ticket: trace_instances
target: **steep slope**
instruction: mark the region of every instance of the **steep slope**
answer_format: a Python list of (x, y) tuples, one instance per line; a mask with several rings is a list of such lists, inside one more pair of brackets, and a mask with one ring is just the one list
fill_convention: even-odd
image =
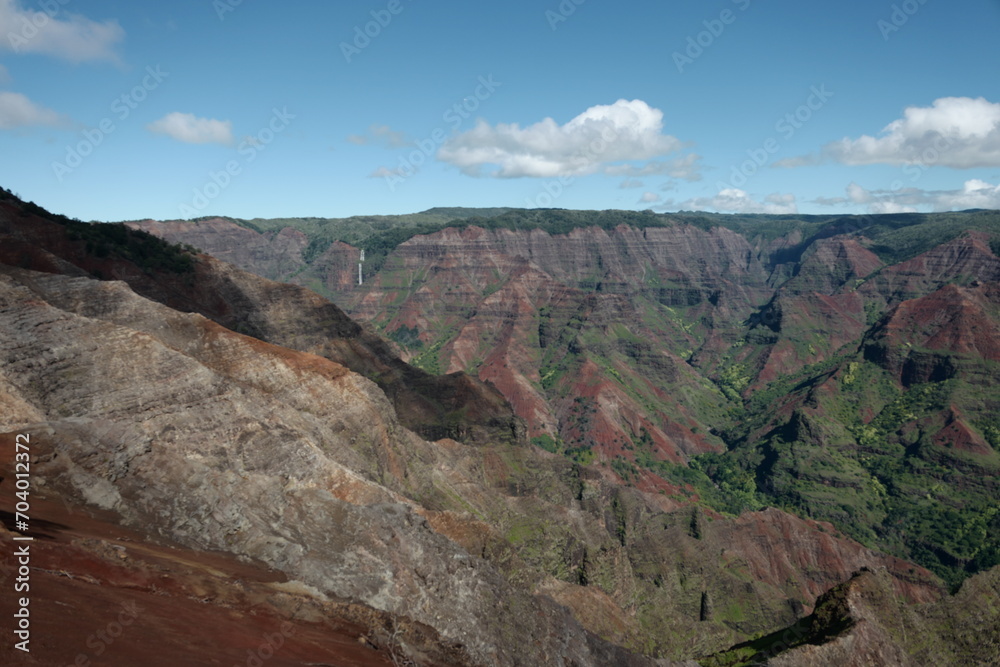
[[(564, 439), (567, 449), (588, 450), (611, 439), (619, 443), (599, 455), (603, 460), (632, 459), (626, 448), (646, 436), (655, 442), (654, 458), (679, 462), (692, 453), (719, 449), (721, 444), (707, 433), (719, 418), (720, 399), (716, 388), (684, 371), (684, 361), (711, 338), (711, 345), (724, 345), (725, 332), (764, 300), (766, 272), (743, 237), (720, 227), (704, 231), (689, 225), (639, 229), (624, 226), (574, 231), (557, 236), (541, 231), (484, 230), (471, 224), (462, 231), (448, 229), (405, 241), (379, 265), (382, 269), (361, 289), (344, 281), (353, 271), (359, 253), (341, 244), (332, 244), (323, 256), (335, 265), (321, 285), (355, 316), (370, 322), (403, 347), (404, 356), (430, 371), (470, 370), (498, 385), (528, 424), (530, 435)], [(573, 374), (583, 359), (591, 360), (609, 398), (598, 402), (599, 423), (583, 427), (571, 397), (578, 388), (572, 381), (552, 388), (558, 376)], [(591, 348), (615, 329), (630, 328), (634, 344), (621, 350), (589, 349), (586, 354), (566, 354), (565, 345), (588, 346), (585, 340), (544, 339), (574, 324), (586, 327)], [(646, 361), (664, 367), (660, 379), (679, 378), (678, 393), (700, 395), (697, 401), (669, 402), (672, 387), (641, 381)], [(182, 233), (175, 223), (143, 223), (139, 226), (172, 239), (202, 240)], [(692, 331), (675, 308), (712, 321)], [(587, 297), (594, 289), (619, 298), (617, 303)], [(498, 331), (509, 333), (517, 329), (518, 336), (502, 336), (513, 345), (495, 345)], [(634, 417), (667, 400), (657, 414)], [(559, 423), (573, 421), (564, 437)], [(678, 411), (686, 417), (680, 421), (669, 418)], [(604, 405), (624, 404), (622, 412)], [(309, 270), (313, 275), (320, 267), (314, 262)], [(546, 352), (549, 341), (558, 344)]]
[(948, 284), (925, 296), (905, 301), (896, 306), (868, 335), (866, 343), (866, 356), (891, 372), (905, 385), (947, 379), (960, 374), (956, 364), (966, 361), (963, 374), (973, 373), (981, 360), (1000, 361), (1000, 284), (975, 281), (968, 287)]
[[(175, 259), (171, 251), (151, 243), (156, 238), (126, 230), (121, 225), (91, 226), (65, 221), (60, 224), (20, 206), (11, 199), (0, 201), (0, 232), (6, 239), (0, 250), (0, 260), (21, 267), (122, 280), (138, 293), (182, 311), (197, 312), (231, 329), (277, 344), (324, 356), (375, 381), (390, 398), (405, 426), (428, 438), (451, 437), (463, 440), (516, 440), (523, 437), (523, 427), (497, 390), (462, 373), (436, 377), (402, 362), (379, 337), (364, 330), (337, 307), (309, 291), (290, 285), (273, 283), (206, 256), (195, 262), (183, 253)], [(164, 270), (152, 261), (162, 255), (180, 263), (180, 270)]]
[(968, 231), (949, 241), (907, 260), (891, 266), (880, 272), (861, 288), (866, 295), (877, 295), (890, 304), (925, 295), (950, 283), (967, 284), (974, 280), (994, 282), (1000, 281), (1000, 262), (990, 245), (990, 236), (983, 232)]
[(3, 431), (31, 427), (37, 437), (35, 476), (99, 507), (118, 511), (129, 525), (145, 526), (190, 547), (225, 551), (259, 560), (322, 592), (343, 599), (356, 599), (396, 615), (417, 617), (460, 643), (476, 663), (525, 664), (540, 655), (559, 656), (585, 664), (600, 664), (616, 650), (585, 633), (563, 609), (514, 589), (496, 570), (433, 531), (416, 506), (344, 465), (376, 475), (369, 467), (374, 460), (389, 468), (403, 465), (395, 457), (422, 444), (395, 423), (390, 405), (372, 383), (323, 358), (271, 346), (226, 330), (197, 315), (184, 315), (137, 297), (123, 285), (8, 269), (0, 277), (0, 335), (4, 339), (3, 384), (27, 409), (4, 415)]
[[(102, 258), (87, 253), (61, 226), (26, 215), (26, 226), (4, 221), (10, 233), (0, 244), (7, 261), (47, 268), (49, 275), (11, 266), (4, 270), (6, 360), (0, 398), (11, 420), (4, 429), (44, 428), (52, 456), (44, 455), (35, 473), (74, 501), (116, 507), (126, 521), (195, 547), (209, 547), (257, 558), (333, 597), (348, 596), (398, 618), (426, 624), (477, 661), (538, 661), (540, 655), (572, 657), (583, 665), (622, 662), (626, 655), (580, 627), (650, 655), (680, 658), (705, 654), (794, 621), (816, 595), (862, 566), (888, 566), (909, 600), (937, 598), (940, 588), (929, 572), (860, 546), (828, 526), (769, 509), (736, 519), (690, 507), (690, 484), (681, 476), (675, 497), (619, 486), (619, 475), (607, 467), (590, 467), (503, 439), (426, 442), (396, 423), (392, 407), (375, 385), (327, 359), (234, 333), (196, 314), (183, 314), (142, 298), (121, 282), (98, 282), (79, 267), (119, 277), (164, 299), (218, 298), (199, 309), (229, 308), (212, 287), (242, 273), (202, 257), (182, 272), (143, 268), (114, 247)], [(252, 325), (309, 342), (316, 319), (277, 308), (255, 308), (247, 297)], [(301, 290), (247, 277), (253, 296), (278, 294), (297, 305), (313, 303)]]
[[(286, 228), (269, 237), (222, 218), (208, 218), (193, 223), (177, 222), (142, 221), (136, 226), (174, 243), (186, 243), (197, 248), (213, 248), (212, 255), (223, 261), (234, 264), (259, 275), (282, 279), (289, 277), (300, 271), (305, 261), (304, 253), (310, 242), (304, 233), (290, 228)], [(183, 234), (184, 241), (177, 240)]]
[(745, 341), (749, 344), (735, 356), (737, 361), (748, 369), (757, 369), (754, 386), (759, 388), (783, 376), (793, 374), (806, 366), (831, 358), (843, 347), (856, 342), (867, 328), (866, 301), (854, 288), (883, 264), (876, 255), (861, 245), (856, 238), (843, 235), (820, 239), (808, 247), (794, 269), (795, 275), (780, 285), (771, 301), (751, 318)]
[[(329, 297), (332, 291), (349, 290), (356, 285), (361, 246), (368, 249), (367, 275), (371, 275), (388, 250), (409, 236), (437, 230), (449, 224), (501, 215), (511, 210), (506, 208), (488, 208), (438, 207), (414, 215), (358, 216), (337, 219), (309, 218), (266, 220), (260, 219), (235, 221), (228, 218), (204, 218), (193, 221), (129, 221), (129, 226), (145, 229), (173, 243), (188, 243), (225, 261), (273, 280), (296, 282)], [(379, 242), (367, 242), (373, 237), (382, 237)]]
[[(391, 255), (353, 312), (400, 341), (399, 331), (410, 332), (415, 362), (437, 370), (467, 368), (496, 383), (528, 422), (531, 436), (561, 440), (562, 446), (607, 461), (636, 459), (631, 450), (650, 444), (646, 456), (679, 464), (694, 454), (721, 449), (721, 443), (709, 434), (725, 403), (717, 389), (693, 372), (684, 361), (696, 349), (713, 344), (761, 301), (766, 274), (743, 239), (725, 229), (705, 231), (681, 225), (665, 228), (580, 229), (557, 237), (542, 231), (485, 230), (475, 226), (409, 239)], [(712, 317), (714, 327), (687, 327), (677, 311), (693, 317)], [(688, 401), (671, 400), (682, 394)]]
[[(993, 500), (998, 492), (1000, 431), (994, 426), (1000, 409), (996, 339), (1000, 328), (996, 276), (1000, 264), (981, 235), (970, 232), (903, 263), (879, 270), (856, 288), (847, 284), (840, 293), (864, 300), (868, 323), (863, 333), (840, 348), (838, 354), (809, 367), (791, 368), (793, 375), (776, 378), (771, 387), (750, 398), (747, 409), (755, 416), (729, 436), (741, 444), (739, 455), (756, 470), (758, 488), (814, 517), (831, 520), (858, 538), (932, 567), (955, 586), (967, 575), (998, 563), (1000, 531)], [(838, 488), (852, 488), (852, 494), (837, 493)], [(763, 414), (758, 409), (777, 399)], [(844, 318), (847, 328), (855, 326), (851, 319)]]
[[(147, 532), (122, 527), (120, 514), (79, 504), (48, 484), (34, 489), (31, 496), (30, 590), (31, 630), (30, 653), (14, 649), (15, 635), (6, 632), (0, 640), (0, 653), (6, 665), (38, 665), (60, 667), (71, 664), (168, 665), (268, 664), (295, 667), (308, 663), (358, 667), (396, 664), (410, 656), (421, 664), (459, 667), (471, 663), (466, 651), (442, 639), (431, 627), (361, 605), (313, 596), (305, 586), (260, 563), (240, 561), (231, 555), (198, 551), (161, 538), (153, 542)], [(16, 552), (26, 544), (12, 541), (17, 535), (0, 526), (0, 542), (5, 546), (0, 571), (4, 585), (12, 585), (20, 565)], [(3, 479), (14, 475), (17, 433), (0, 435)], [(0, 497), (4, 523), (13, 526), (16, 497), (4, 492)], [(16, 596), (0, 597), (0, 612), (8, 619), (16, 612)], [(35, 430), (29, 444), (41, 455), (49, 446), (43, 432)]]

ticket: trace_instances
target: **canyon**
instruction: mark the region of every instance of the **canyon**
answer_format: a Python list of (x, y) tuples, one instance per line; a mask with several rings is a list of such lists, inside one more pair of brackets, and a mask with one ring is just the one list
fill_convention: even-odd
[[(380, 219), (244, 221), (224, 219), (128, 223), (174, 242), (189, 242), (267, 277), (295, 282), (324, 294), (369, 330), (389, 340), (401, 358), (434, 374), (464, 372), (497, 389), (523, 421), (532, 444), (584, 465), (598, 465), (624, 485), (733, 514), (775, 505), (805, 517), (831, 522), (853, 538), (929, 567), (955, 588), (966, 576), (1000, 560), (995, 509), (1000, 434), (995, 425), (1000, 398), (996, 392), (1000, 223), (994, 211), (873, 216), (735, 216), (615, 211), (511, 210), (479, 215), (471, 209), (432, 209), (416, 216)], [(982, 536), (973, 544), (948, 544), (956, 533), (963, 542), (970, 530)], [(358, 285), (358, 264), (366, 274)], [(943, 514), (947, 529), (933, 518)]]
[[(33, 664), (65, 664), (85, 648), (89, 625), (69, 621), (82, 600), (97, 595), (96, 616), (129, 599), (148, 610), (107, 654), (125, 665), (146, 637), (157, 636), (167, 665), (213, 642), (219, 658), (239, 661), (288, 622), (293, 630), (268, 664), (417, 664), (736, 665), (777, 645), (758, 643), (796, 626), (799, 637), (768, 657), (776, 664), (851, 664), (885, 643), (883, 659), (988, 665), (998, 657), (996, 640), (976, 646), (959, 629), (971, 614), (980, 635), (998, 637), (997, 557), (995, 391), (1000, 271), (987, 218), (898, 258), (882, 250), (891, 240), (846, 221), (775, 220), (755, 233), (703, 220), (666, 220), (650, 214), (553, 216), (562, 227), (534, 225), (523, 212), (436, 214), (440, 229), (369, 249), (365, 285), (356, 284), (361, 247), (334, 238), (327, 244), (290, 224), (269, 232), (226, 219), (93, 225), (60, 218), (8, 195), (0, 203), (0, 397), (4, 453), (0, 511), (13, 512), (10, 461), (14, 434), (31, 432), (33, 501), (39, 551), (36, 637), (67, 627), (66, 642), (40, 644)], [(153, 634), (178, 613), (200, 627)], [(933, 648), (908, 640), (921, 628), (939, 639)]]

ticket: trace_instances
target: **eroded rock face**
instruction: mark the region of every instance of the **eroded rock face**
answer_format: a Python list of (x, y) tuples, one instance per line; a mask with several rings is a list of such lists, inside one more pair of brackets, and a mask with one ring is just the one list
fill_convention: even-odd
[(608, 231), (597, 228), (576, 229), (564, 235), (553, 236), (543, 231), (486, 230), (473, 226), (461, 230), (449, 229), (435, 234), (414, 237), (399, 247), (398, 255), (406, 265), (425, 265), (446, 258), (456, 266), (478, 269), (484, 279), (491, 268), (507, 273), (510, 263), (523, 259), (543, 269), (555, 280), (568, 285), (588, 284), (595, 279), (614, 285), (616, 279), (642, 284), (653, 274), (660, 273), (683, 285), (672, 299), (691, 301), (685, 294), (691, 289), (706, 299), (709, 292), (727, 282), (739, 282), (742, 287), (752, 289), (766, 278), (763, 267), (752, 256), (752, 249), (743, 237), (727, 229), (717, 228), (707, 231), (684, 225), (672, 227), (639, 229), (624, 226)]
[(974, 366), (982, 360), (1000, 361), (1000, 284), (978, 282), (968, 287), (949, 284), (928, 295), (900, 303), (868, 336), (866, 355), (898, 375), (903, 383), (908, 385), (950, 378), (956, 374), (962, 358), (969, 359)]
[(222, 261), (228, 262), (259, 275), (282, 279), (293, 275), (305, 262), (303, 251), (308, 247), (308, 238), (301, 232), (288, 228), (272, 234), (261, 234), (223, 218), (211, 218), (194, 222), (180, 221), (158, 221), (148, 220), (131, 223), (132, 227), (144, 229), (173, 243), (186, 243), (210, 253)]
[[(423, 300), (424, 307), (432, 294), (439, 305), (453, 303), (457, 309), (477, 305), (485, 288), (504, 282), (508, 276), (521, 276), (525, 268), (535, 269), (538, 279), (533, 286), (543, 294), (549, 289), (547, 281), (568, 288), (612, 294), (640, 294), (645, 298), (668, 306), (693, 307), (714, 311), (717, 320), (737, 320), (766, 299), (766, 272), (744, 237), (720, 227), (705, 231), (684, 224), (671, 227), (639, 229), (624, 226), (608, 231), (597, 228), (576, 229), (565, 235), (553, 236), (543, 231), (486, 230), (474, 227), (415, 237), (399, 246), (364, 299), (350, 308), (352, 314), (368, 321), (386, 317), (384, 310), (401, 291), (395, 272), (417, 276), (421, 288), (410, 298)], [(422, 276), (433, 265), (434, 272)], [(416, 308), (421, 312), (435, 312), (424, 308)]]
[(402, 362), (382, 339), (361, 327), (336, 306), (311, 291), (294, 285), (272, 282), (206, 256), (199, 264), (190, 287), (183, 281), (149, 286), (132, 283), (140, 293), (162, 302), (198, 312), (231, 329), (283, 346), (320, 355), (374, 380), (390, 399), (403, 423), (424, 437), (433, 439), (449, 437), (472, 442), (499, 441), (524, 442), (524, 427), (496, 389), (463, 373), (435, 376)]
[[(418, 332), (425, 347), (434, 345), (444, 331), (452, 331), (438, 351), (410, 351), (420, 361), (447, 370), (470, 369), (499, 388), (527, 423), (530, 436), (546, 434), (563, 439), (567, 447), (591, 448), (601, 460), (628, 459), (634, 441), (648, 442), (656, 458), (681, 463), (694, 454), (718, 450), (722, 444), (709, 434), (713, 415), (672, 399), (677, 394), (702, 395), (699, 405), (720, 405), (718, 391), (699, 378), (683, 359), (704, 344), (703, 337), (721, 336), (765, 298), (767, 273), (744, 238), (726, 229), (702, 230), (679, 224), (668, 228), (586, 228), (555, 236), (539, 230), (485, 230), (474, 226), (414, 237), (397, 248), (362, 296), (351, 304), (350, 312), (391, 332), (404, 329)], [(676, 319), (656, 317), (664, 309), (682, 308), (693, 319), (710, 318), (713, 326), (692, 331)]]
[[(680, 463), (692, 454), (719, 450), (721, 442), (709, 435), (715, 416), (711, 411), (695, 411), (670, 397), (680, 393), (703, 395), (697, 403), (716, 406), (722, 402), (714, 389), (689, 371), (684, 360), (701, 347), (724, 345), (730, 330), (768, 297), (767, 271), (745, 238), (727, 229), (701, 230), (684, 224), (666, 228), (578, 229), (561, 236), (539, 231), (486, 230), (474, 226), (410, 238), (392, 253), (381, 270), (360, 289), (353, 278), (359, 250), (333, 243), (308, 269), (352, 316), (373, 323), (390, 335), (410, 331), (403, 355), (438, 373), (467, 371), (496, 386), (527, 425), (528, 436), (548, 435), (562, 438), (571, 447), (596, 447), (601, 459), (628, 458), (632, 439), (649, 437), (656, 457)], [(584, 387), (576, 372), (577, 359), (600, 357), (594, 375), (585, 382), (603, 385), (589, 397), (593, 404), (582, 408), (572, 400)], [(649, 317), (648, 313), (663, 308), (681, 308), (695, 320), (702, 318), (709, 323), (692, 331), (676, 318)], [(139, 223), (144, 228), (172, 240), (189, 240), (176, 223)], [(604, 349), (597, 339), (616, 337), (623, 326), (629, 333), (622, 349)], [(220, 238), (200, 233), (189, 241), (213, 253)], [(565, 329), (574, 322), (585, 323), (575, 340), (567, 339)], [(639, 386), (640, 398), (622, 389), (619, 379)], [(648, 415), (647, 404), (662, 408)], [(254, 270), (249, 257), (241, 266)]]
[(858, 289), (868, 295), (876, 295), (893, 303), (926, 295), (952, 282), (967, 283), (974, 280), (989, 282), (1000, 282), (1000, 259), (992, 253), (987, 234), (972, 231), (908, 260), (883, 270)]
[[(499, 392), (475, 378), (459, 373), (439, 378), (403, 363), (382, 339), (361, 327), (334, 304), (299, 286), (273, 282), (210, 257), (202, 255), (189, 274), (159, 272), (154, 275), (119, 257), (98, 257), (87, 251), (83, 242), (70, 240), (63, 226), (35, 215), (23, 215), (7, 202), (0, 202), (0, 233), (5, 238), (0, 251), (0, 260), (15, 266), (71, 275), (94, 275), (124, 281), (138, 294), (182, 311), (197, 312), (231, 330), (299, 351), (316, 353), (374, 380), (390, 399), (404, 425), (427, 438), (451, 437), (471, 441), (501, 441), (524, 442), (524, 427)], [(226, 221), (224, 239), (235, 233)]]
[(883, 264), (878, 257), (853, 238), (844, 236), (820, 239), (810, 246), (795, 267), (795, 275), (781, 284), (770, 301), (748, 320), (749, 330), (744, 339), (753, 346), (740, 355), (741, 362), (757, 371), (753, 386), (759, 388), (783, 376), (794, 374), (806, 366), (830, 358), (845, 346), (855, 343), (864, 333), (867, 327), (864, 298), (854, 288)]
[[(904, 386), (945, 379), (968, 370), (954, 367), (954, 356), (898, 347), (915, 341), (889, 340), (887, 349), (872, 344), (870, 328), (880, 317), (903, 302), (921, 298), (950, 283), (966, 285), (974, 279), (985, 285), (1000, 279), (1000, 265), (984, 232), (969, 232), (900, 264), (885, 267), (852, 219), (829, 222), (805, 240), (799, 230), (768, 240), (722, 228), (703, 229), (681, 223), (664, 227), (579, 228), (558, 236), (538, 230), (485, 229), (473, 226), (414, 237), (399, 246), (361, 289), (350, 278), (359, 251), (336, 243), (309, 269), (350, 313), (399, 341), (404, 357), (436, 372), (466, 371), (496, 386), (526, 424), (529, 437), (552, 436), (569, 449), (588, 449), (601, 461), (636, 460), (635, 449), (645, 447), (654, 459), (682, 464), (694, 455), (723, 449), (715, 430), (735, 400), (808, 367), (852, 353), (864, 343), (868, 359), (894, 368)], [(940, 348), (944, 336), (972, 337), (978, 323), (967, 317), (929, 343)], [(940, 307), (957, 308), (957, 292), (940, 295)], [(648, 489), (669, 487), (642, 473), (639, 482)], [(989, 353), (990, 324), (976, 344)], [(170, 238), (183, 239), (183, 227), (173, 226)], [(728, 385), (725, 397), (717, 385)], [(923, 327), (926, 317), (911, 324)]]
[(861, 245), (857, 238), (846, 236), (836, 236), (819, 240), (810, 246), (799, 263), (795, 277), (782, 286), (789, 291), (799, 293), (811, 291), (823, 294), (833, 294), (845, 286), (865, 279), (882, 266), (883, 262), (873, 252)]
[(0, 336), (5, 342), (0, 373), (24, 411), (4, 413), (5, 432), (40, 421), (54, 445), (37, 469), (38, 478), (69, 487), (90, 503), (120, 512), (130, 524), (145, 526), (195, 548), (222, 550), (257, 559), (338, 598), (360, 600), (380, 609), (421, 619), (466, 647), (470, 655), (484, 664), (526, 664), (542, 656), (600, 665), (594, 656), (615, 650), (588, 636), (562, 608), (514, 589), (494, 568), (433, 531), (412, 502), (369, 479), (380, 474), (370, 463), (403, 466), (392, 455), (417, 439), (396, 423), (391, 406), (373, 383), (324, 358), (272, 346), (228, 331), (198, 315), (179, 313), (136, 296), (124, 284), (6, 269), (0, 275)]
[[(266, 664), (285, 667), (324, 663), (358, 667), (369, 665), (392, 666), (409, 659), (424, 665), (459, 667), (476, 664), (464, 650), (443, 638), (427, 625), (361, 604), (332, 599), (264, 564), (228, 554), (188, 548), (161, 536), (153, 541), (143, 527), (132, 530), (121, 525), (121, 516), (112, 511), (96, 510), (37, 478), (31, 495), (30, 554), (31, 637), (29, 654), (15, 649), (7, 636), (0, 643), (0, 657), (5, 665), (57, 667), (74, 664), (141, 665), (152, 667)], [(29, 434), (31, 449), (42, 459), (52, 454), (47, 428), (28, 432), (0, 434), (0, 478), (13, 479), (16, 436)], [(16, 535), (0, 525), (0, 581), (13, 587), (12, 575), (19, 567), (17, 552), (26, 543), (15, 541)], [(17, 497), (5, 492), (0, 495), (0, 510), (13, 514)], [(13, 615), (17, 602), (13, 596), (0, 597), (0, 614)]]

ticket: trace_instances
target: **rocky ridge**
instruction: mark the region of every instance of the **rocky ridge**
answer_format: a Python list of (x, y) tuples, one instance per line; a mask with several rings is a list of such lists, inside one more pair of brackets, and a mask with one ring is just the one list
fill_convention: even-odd
[(518, 664), (543, 656), (564, 656), (581, 664), (603, 664), (594, 656), (608, 650), (555, 605), (516, 590), (494, 569), (433, 530), (412, 502), (354, 472), (368, 468), (365, 448), (392, 467), (392, 450), (416, 448), (416, 438), (395, 423), (391, 406), (372, 383), (323, 358), (275, 347), (228, 331), (196, 315), (184, 315), (135, 296), (125, 285), (8, 269), (2, 276), (0, 306), (5, 352), (3, 363), (4, 385), (31, 411), (5, 414), (4, 432), (28, 428), (54, 443), (52, 449), (38, 448), (37, 476), (98, 507), (118, 511), (129, 525), (148, 526), (190, 547), (225, 551), (259, 560), (320, 591), (342, 599), (357, 599), (395, 614), (424, 618), (464, 646), (475, 663)]
[(911, 606), (902, 603), (892, 590), (892, 579), (881, 569), (866, 569), (856, 573), (850, 580), (828, 591), (819, 598), (814, 613), (793, 626), (701, 661), (705, 667), (723, 667), (727, 665), (767, 665), (775, 667), (796, 667), (800, 665), (814, 665), (822, 667), (859, 667), (871, 665), (914, 667), (925, 665), (992, 665), (1000, 661), (1000, 608), (995, 604), (1000, 588), (997, 571), (981, 574), (969, 579), (955, 596), (930, 604)]

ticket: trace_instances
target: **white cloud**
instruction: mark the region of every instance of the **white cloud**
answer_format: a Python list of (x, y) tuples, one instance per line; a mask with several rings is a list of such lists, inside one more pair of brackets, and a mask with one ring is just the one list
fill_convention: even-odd
[(94, 21), (78, 14), (71, 13), (62, 8), (62, 3), (50, 3), (57, 7), (49, 12), (22, 7), (19, 0), (0, 0), (0, 48), (20, 54), (33, 53), (48, 55), (76, 63), (88, 61), (108, 61), (119, 64), (120, 58), (114, 49), (124, 36), (124, 31), (116, 20)]
[(917, 212), (917, 208), (894, 201), (888, 200), (886, 201), (877, 201), (872, 203), (869, 207), (869, 212), (876, 214), (909, 213)]
[(388, 148), (400, 148), (413, 146), (414, 142), (407, 137), (405, 133), (393, 130), (389, 126), (374, 124), (369, 127), (368, 133), (364, 134), (352, 134), (347, 137), (347, 141), (356, 145), (362, 145), (377, 144), (382, 145)]
[[(935, 100), (932, 107), (907, 107), (902, 118), (894, 121), (883, 129), (878, 137), (864, 135), (857, 139), (846, 138), (823, 147), (823, 157), (849, 165), (881, 164), (921, 164), (929, 166), (937, 165), (958, 168), (1000, 166), (1000, 103), (992, 103), (983, 98), (949, 97)], [(812, 158), (806, 157), (789, 159), (784, 166), (798, 166), (794, 160), (808, 161)]]
[(797, 213), (795, 195), (775, 193), (766, 196), (763, 202), (759, 202), (751, 198), (746, 191), (736, 188), (724, 188), (716, 196), (690, 199), (677, 205), (680, 210), (705, 210), (721, 212), (746, 213), (788, 214)]
[(973, 208), (1000, 209), (1000, 185), (994, 185), (978, 179), (972, 179), (965, 182), (962, 188), (955, 190), (926, 191), (916, 188), (902, 188), (895, 190), (869, 190), (853, 182), (846, 187), (846, 197), (818, 198), (813, 202), (825, 206), (842, 206), (852, 204), (864, 205), (868, 213), (884, 213), (915, 212), (919, 210), (942, 211), (961, 210)]
[(851, 202), (861, 204), (870, 203), (873, 199), (873, 195), (868, 191), (853, 181), (846, 187), (847, 197)]
[(619, 185), (619, 189), (631, 189), (640, 188), (644, 186), (644, 182), (640, 180), (636, 179), (624, 179)]
[(65, 126), (69, 124), (68, 119), (56, 112), (38, 105), (22, 94), (18, 93), (0, 91), (0, 129), (10, 129), (28, 126)]
[(867, 213), (889, 213), (916, 212), (918, 207), (929, 203), (929, 197), (925, 192), (916, 188), (900, 188), (896, 190), (869, 190), (852, 181), (845, 189), (846, 196), (829, 198), (823, 197), (817, 198), (812, 202), (824, 206), (864, 205)]
[(676, 137), (662, 134), (663, 113), (640, 100), (627, 101), (622, 99), (611, 105), (593, 106), (563, 125), (549, 118), (524, 128), (516, 124), (499, 124), (494, 127), (481, 120), (470, 130), (449, 139), (438, 151), (437, 159), (458, 166), (466, 175), (481, 176), (486, 165), (494, 165), (498, 168), (486, 174), (501, 178), (577, 176), (594, 173), (609, 163), (631, 160), (647, 160), (679, 150), (684, 146)]
[(701, 180), (700, 165), (701, 156), (693, 153), (672, 160), (660, 161), (651, 161), (641, 166), (625, 164), (621, 165), (613, 165), (605, 167), (604, 172), (610, 175), (622, 175), (636, 177), (654, 175), (665, 175), (678, 179), (689, 181), (696, 181)]
[(653, 203), (658, 202), (662, 199), (660, 196), (652, 192), (645, 192), (640, 199), (640, 203)]
[(935, 210), (959, 210), (973, 208), (1000, 209), (1000, 184), (994, 185), (978, 179), (973, 179), (965, 182), (962, 189), (957, 191), (936, 193), (936, 200)]
[(179, 112), (172, 112), (162, 118), (147, 125), (147, 129), (155, 133), (167, 135), (181, 142), (195, 144), (216, 143), (228, 145), (233, 143), (232, 128), (232, 122), (203, 118), (198, 118), (193, 115)]

